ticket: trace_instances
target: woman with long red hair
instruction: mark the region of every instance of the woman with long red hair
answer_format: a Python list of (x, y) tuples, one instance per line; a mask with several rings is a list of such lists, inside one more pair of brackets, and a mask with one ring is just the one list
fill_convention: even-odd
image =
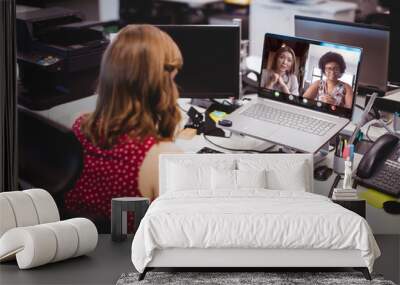
[(94, 112), (79, 117), (73, 125), (73, 131), (84, 148), (84, 166), (81, 175), (73, 189), (65, 195), (65, 211), (71, 215), (85, 216), (96, 221), (103, 221), (99, 231), (108, 233), (111, 210), (110, 206), (112, 197), (137, 196), (146, 197), (153, 201), (158, 195), (158, 157), (160, 153), (180, 151), (173, 143), (181, 116), (177, 106), (178, 92), (174, 78), (183, 61), (178, 47), (168, 35), (154, 26), (146, 25), (129, 25), (122, 29), (104, 53), (99, 77), (97, 106)]

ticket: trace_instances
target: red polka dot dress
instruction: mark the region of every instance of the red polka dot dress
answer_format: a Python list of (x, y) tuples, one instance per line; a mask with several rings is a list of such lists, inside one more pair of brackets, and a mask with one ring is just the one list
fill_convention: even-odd
[(78, 139), (83, 147), (84, 155), (83, 170), (74, 188), (65, 195), (65, 208), (67, 212), (80, 213), (84, 216), (91, 217), (100, 217), (104, 219), (110, 220), (111, 214), (111, 199), (115, 197), (133, 196), (141, 196), (138, 187), (139, 170), (146, 154), (156, 142), (155, 137), (149, 137), (141, 141), (130, 138), (126, 135), (122, 135), (111, 149), (102, 149), (92, 144), (81, 131), (82, 116), (75, 121), (72, 129)]

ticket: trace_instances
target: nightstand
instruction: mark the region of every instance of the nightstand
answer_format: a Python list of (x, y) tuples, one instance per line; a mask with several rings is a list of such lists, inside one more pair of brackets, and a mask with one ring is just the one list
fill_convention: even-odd
[(116, 198), (112, 198), (111, 205), (111, 235), (112, 241), (124, 241), (127, 237), (127, 212), (133, 212), (135, 220), (134, 223), (134, 229), (136, 230), (145, 214), (149, 206), (150, 202), (148, 198), (140, 197), (120, 197)]
[(367, 201), (358, 199), (352, 200), (342, 200), (332, 199), (333, 202), (338, 204), (345, 208), (358, 214), (364, 218), (366, 218), (366, 202)]

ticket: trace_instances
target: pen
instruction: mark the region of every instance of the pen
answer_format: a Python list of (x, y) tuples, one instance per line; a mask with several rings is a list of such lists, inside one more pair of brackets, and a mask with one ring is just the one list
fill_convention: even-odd
[(350, 144), (349, 147), (349, 151), (350, 161), (352, 161), (353, 163), (354, 157), (354, 144)]
[(340, 135), (337, 135), (336, 138), (336, 144), (335, 155), (338, 156), (339, 156), (339, 147), (340, 139)]
[(342, 141), (341, 138), (338, 146), (338, 149), (337, 156), (340, 157), (342, 156)]
[(356, 139), (354, 143), (355, 146), (358, 142), (362, 141), (364, 136), (362, 131), (360, 129), (359, 132), (357, 134)]
[(343, 150), (343, 154), (342, 156), (346, 161), (349, 156), (349, 147), (347, 146), (345, 146)]

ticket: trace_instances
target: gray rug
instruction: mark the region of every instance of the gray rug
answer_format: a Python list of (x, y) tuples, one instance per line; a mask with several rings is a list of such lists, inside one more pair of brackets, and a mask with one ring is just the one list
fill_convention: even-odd
[(361, 273), (357, 272), (148, 272), (144, 280), (138, 281), (139, 273), (134, 273), (122, 274), (116, 285), (139, 285), (154, 284), (161, 285), (165, 284), (178, 285), (194, 284), (233, 285), (259, 284), (276, 285), (319, 284), (317, 285), (356, 285), (360, 284), (377, 285), (396, 285), (392, 281), (384, 280), (380, 275), (372, 275), (373, 281), (366, 280)]

